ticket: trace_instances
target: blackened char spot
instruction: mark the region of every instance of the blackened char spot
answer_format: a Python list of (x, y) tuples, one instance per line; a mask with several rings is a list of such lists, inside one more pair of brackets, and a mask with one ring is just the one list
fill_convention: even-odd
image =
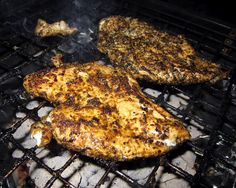
[(114, 121), (113, 124), (113, 129), (117, 129), (121, 128), (121, 126), (118, 121)]
[(106, 78), (101, 71), (98, 71), (97, 74), (97, 79), (101, 85), (102, 84), (104, 86), (106, 87), (104, 88), (110, 89), (110, 87), (109, 86)]
[(100, 100), (96, 97), (88, 100), (88, 104), (93, 106), (97, 106), (101, 105), (101, 104)]
[[(77, 83), (77, 81), (75, 80), (69, 80), (71, 81), (67, 81), (66, 84), (67, 86), (76, 85)], [(78, 81), (81, 81), (81, 77), (80, 80)]]
[(115, 109), (108, 106), (105, 107), (103, 107), (103, 113), (106, 114), (111, 114), (114, 110)]
[[(137, 96), (137, 97), (139, 101), (140, 104), (146, 104), (146, 102), (144, 98), (142, 96), (138, 95)], [(147, 107), (142, 107), (142, 110), (147, 111), (148, 110)]]
[(47, 98), (47, 93), (44, 91), (40, 93), (42, 97)]
[(93, 117), (92, 120), (94, 123), (99, 123), (99, 119), (95, 117)]
[(152, 139), (148, 139), (147, 138), (146, 143), (151, 143), (149, 144), (153, 143), (153, 140)]
[(141, 69), (149, 73), (150, 74), (151, 74), (153, 73), (144, 66), (141, 66)]
[(63, 94), (64, 93), (60, 92), (55, 95), (57, 98), (60, 98)]
[(66, 141), (71, 142), (72, 142), (76, 140), (74, 136), (72, 137), (71, 137)]
[(80, 119), (79, 119), (78, 123), (79, 125), (83, 124), (88, 126), (92, 126), (94, 122), (92, 121), (94, 120), (90, 121), (82, 118)]
[[(134, 88), (132, 87), (132, 83), (129, 82), (129, 76), (122, 77), (120, 76), (119, 80), (120, 80), (122, 84), (124, 84), (126, 90), (129, 91), (133, 91)], [(135, 88), (136, 90), (136, 87)]]
[(66, 99), (67, 97), (66, 104), (66, 105), (70, 105), (68, 106), (75, 104), (75, 100), (74, 96), (70, 95), (71, 94), (66, 94)]
[(58, 113), (56, 113), (52, 114), (52, 117), (51, 117), (53, 121), (56, 121), (62, 119), (60, 118), (65, 119), (65, 115), (62, 113), (56, 114)]
[(161, 133), (160, 128), (160, 127), (157, 123), (156, 126), (155, 130), (159, 133)]
[(168, 138), (166, 134), (164, 133), (163, 132), (160, 136), (160, 139), (163, 140)]
[(63, 126), (63, 127), (74, 126), (75, 124), (75, 122), (70, 120), (61, 120), (60, 122), (59, 120), (59, 124)]

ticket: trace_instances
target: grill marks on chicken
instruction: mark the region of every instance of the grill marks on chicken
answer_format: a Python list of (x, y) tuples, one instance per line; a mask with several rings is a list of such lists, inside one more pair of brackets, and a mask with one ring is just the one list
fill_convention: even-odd
[(47, 23), (45, 20), (39, 19), (38, 20), (35, 30), (35, 34), (41, 37), (45, 37), (61, 35), (70, 35), (75, 33), (79, 30), (77, 28), (73, 28), (69, 27), (69, 26), (66, 22), (62, 20), (57, 22), (55, 22), (51, 24)]
[[(181, 143), (189, 138), (189, 133), (181, 122), (175, 118), (158, 105), (154, 103), (143, 94), (136, 80), (120, 68), (115, 69), (110, 67), (93, 62), (82, 65), (73, 64), (37, 72), (27, 76), (24, 81), (24, 86), (28, 92), (36, 96), (40, 96), (52, 102), (61, 104), (50, 112), (49, 116), (43, 120), (43, 124), (50, 127), (53, 136), (59, 144), (73, 150), (79, 151), (90, 157), (98, 157), (106, 159), (119, 160), (130, 160), (135, 158), (157, 156), (162, 154), (170, 150), (174, 146)], [(44, 132), (46, 129), (42, 127), (42, 122), (38, 125), (34, 126), (32, 132), (38, 132), (41, 128)], [(50, 134), (45, 137), (48, 139)], [(45, 143), (49, 142), (46, 139)]]
[(198, 56), (196, 52), (182, 35), (175, 36), (159, 30), (147, 23), (131, 17), (111, 16), (100, 21), (99, 26), (99, 37), (97, 46), (100, 51), (107, 54), (113, 64), (119, 67), (123, 67), (137, 79), (142, 79), (162, 84), (188, 84), (206, 82), (215, 82), (226, 77), (228, 72), (222, 70), (218, 65), (213, 63)]

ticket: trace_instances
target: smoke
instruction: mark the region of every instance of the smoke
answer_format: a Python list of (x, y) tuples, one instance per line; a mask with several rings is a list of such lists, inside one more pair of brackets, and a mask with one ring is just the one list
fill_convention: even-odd
[(99, 0), (101, 1), (93, 0), (85, 0), (87, 1), (79, 0), (74, 0), (71, 5), (68, 5), (63, 12), (63, 13), (67, 14), (68, 18), (72, 25), (77, 27), (82, 33), (85, 33), (90, 36), (92, 30), (92, 33), (96, 33), (98, 24), (98, 21), (102, 18), (110, 15), (114, 13), (116, 9), (118, 4), (113, 0)]
[(89, 53), (94, 53), (91, 55), (96, 56), (97, 53), (94, 47), (97, 39), (98, 26), (99, 20), (107, 16), (114, 14), (118, 6), (115, 0), (99, 0), (101, 1), (93, 0), (89, 0), (85, 1), (81, 0), (75, 0), (70, 3), (67, 3), (64, 8), (60, 12), (59, 18), (64, 18), (69, 24), (69, 25), (77, 28), (80, 31), (72, 37), (68, 37), (67, 40), (58, 48), (63, 52), (71, 54), (77, 52), (80, 54), (80, 59), (88, 59)]
[[(14, 18), (11, 20), (7, 20), (6, 25), (13, 29), (14, 32), (24, 35), (28, 38), (36, 38), (37, 42), (42, 42), (46, 44), (50, 45), (50, 41), (54, 41), (54, 45), (58, 42), (57, 50), (64, 52), (66, 54), (72, 54), (79, 53), (79, 60), (91, 60), (89, 59), (95, 60), (91, 57), (96, 57), (97, 60), (100, 55), (96, 48), (96, 44), (99, 20), (110, 15), (114, 15), (118, 6), (120, 2), (117, 3), (118, 0), (74, 0), (70, 1), (58, 0), (57, 3), (50, 1), (43, 0), (39, 2), (33, 0), (31, 5), (21, 5), (26, 11), (20, 9), (14, 12)], [(57, 21), (62, 20), (66, 21), (71, 27), (76, 27), (79, 31), (71, 36), (59, 37), (51, 37), (42, 39), (35, 37), (34, 30), (36, 25), (39, 18), (46, 20), (49, 24)], [(19, 0), (5, 1), (4, 5), (12, 11), (14, 6), (13, 1), (19, 2)]]

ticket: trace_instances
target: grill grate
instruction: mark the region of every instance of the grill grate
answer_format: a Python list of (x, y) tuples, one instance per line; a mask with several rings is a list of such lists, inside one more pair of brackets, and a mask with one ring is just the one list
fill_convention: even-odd
[[(155, 6), (147, 6), (138, 1), (132, 2), (125, 1), (117, 5), (110, 5), (112, 12), (108, 11), (104, 4), (97, 5), (97, 9), (102, 9), (102, 13), (86, 26), (93, 28), (92, 32), (86, 32), (86, 38), (80, 34), (70, 37), (56, 37), (45, 39), (39, 39), (27, 31), (17, 30), (11, 24), (4, 27), (1, 32), (0, 51), (0, 124), (0, 147), (4, 154), (0, 161), (0, 185), (12, 188), (12, 176), (19, 166), (23, 166), (33, 161), (38, 167), (46, 170), (50, 176), (46, 181), (44, 187), (50, 187), (55, 186), (55, 182), (59, 181), (63, 187), (78, 187), (70, 182), (70, 176), (65, 178), (64, 172), (79, 159), (81, 163), (77, 169), (80, 173), (87, 163), (96, 165), (103, 170), (100, 176), (96, 181), (95, 187), (103, 187), (106, 182), (110, 182), (106, 187), (112, 187), (117, 177), (132, 187), (154, 187), (159, 185), (160, 181), (157, 176), (161, 171), (174, 174), (179, 178), (187, 181), (190, 186), (202, 185), (202, 187), (221, 186), (235, 187), (236, 169), (235, 157), (236, 153), (236, 129), (235, 125), (236, 93), (235, 65), (236, 59), (236, 39), (235, 30), (228, 26), (190, 15), (186, 18), (183, 12), (176, 15), (173, 10), (150, 8)], [(39, 148), (26, 146), (21, 139), (16, 137), (16, 132), (28, 121), (40, 119), (39, 111), (52, 105), (41, 99), (33, 99), (22, 89), (22, 78), (27, 74), (46, 67), (50, 67), (50, 57), (56, 52), (62, 53), (67, 62), (78, 61), (82, 63), (92, 60), (102, 60), (109, 64), (109, 60), (96, 50), (96, 27), (98, 18), (113, 14), (130, 15), (151, 21), (158, 27), (172, 33), (183, 33), (194, 46), (200, 54), (208, 58), (213, 59), (227, 69), (231, 69), (231, 73), (227, 79), (214, 85), (201, 84), (190, 86), (161, 86), (148, 83), (140, 83), (144, 91), (149, 97), (185, 122), (192, 135), (192, 140), (171, 152), (159, 158), (140, 160), (122, 163), (105, 161), (98, 159), (91, 159), (71, 151), (69, 156), (60, 167), (55, 169), (48, 164), (39, 155)], [(29, 11), (31, 15), (27, 28), (33, 28), (33, 21), (42, 15), (52, 21), (57, 18), (58, 10), (62, 9), (63, 3), (54, 7), (43, 5), (44, 10), (40, 12), (39, 7), (35, 7), (37, 11)], [(191, 151), (196, 157), (194, 164), (195, 172), (191, 173), (175, 161), (176, 157), (183, 156), (186, 151)], [(140, 169), (147, 166), (151, 169), (144, 182), (140, 183), (139, 179), (130, 176), (126, 169)], [(58, 151), (67, 151), (54, 143), (50, 143), (49, 147), (50, 155), (57, 156)], [(14, 159), (13, 150), (18, 150), (22, 152), (22, 157)], [(36, 107), (30, 107), (29, 102), (33, 100), (39, 101)], [(35, 186), (34, 181), (28, 177), (27, 182), (28, 186)], [(26, 115), (19, 118), (15, 117), (15, 112), (22, 112)], [(60, 15), (69, 19), (68, 15)], [(46, 6), (51, 8), (45, 10)], [(87, 29), (85, 24), (84, 29)]]

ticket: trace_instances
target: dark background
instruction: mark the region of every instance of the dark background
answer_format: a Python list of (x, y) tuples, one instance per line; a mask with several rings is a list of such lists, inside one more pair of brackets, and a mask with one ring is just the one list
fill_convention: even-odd
[[(236, 15), (234, 1), (226, 0), (161, 0), (161, 2), (174, 5), (175, 6), (183, 11), (187, 11), (199, 16), (202, 16), (221, 21), (225, 23), (229, 23), (235, 25), (236, 25), (236, 19), (235, 21)], [(147, 0), (150, 1), (156, 1), (154, 0)]]
[[(146, 0), (144, 1), (137, 1), (140, 3), (144, 3), (145, 5), (152, 4), (151, 6), (154, 8), (158, 9), (159, 3), (166, 5), (168, 7), (179, 9), (179, 11), (186, 11), (196, 15), (205, 17), (224, 23), (232, 25), (236, 25), (235, 16), (236, 18), (233, 1), (225, 0), (218, 0), (220, 1), (214, 0)], [(30, 6), (41, 5), (47, 1), (48, 0), (30, 0), (26, 1), (20, 0), (1, 0), (0, 3), (0, 19), (3, 19), (9, 16), (14, 14), (22, 9), (27, 6)], [(51, 5), (61, 2), (61, 0), (50, 1), (52, 2)], [(71, 1), (75, 1), (75, 0), (66, 1), (69, 3)], [(156, 8), (155, 6), (153, 7), (153, 4), (156, 4)], [(83, 1), (81, 0), (76, 0), (77, 1)], [(116, 1), (119, 2), (120, 4), (120, 1)], [(122, 1), (125, 2), (125, 0)], [(94, 0), (97, 1), (99, 0)]]

